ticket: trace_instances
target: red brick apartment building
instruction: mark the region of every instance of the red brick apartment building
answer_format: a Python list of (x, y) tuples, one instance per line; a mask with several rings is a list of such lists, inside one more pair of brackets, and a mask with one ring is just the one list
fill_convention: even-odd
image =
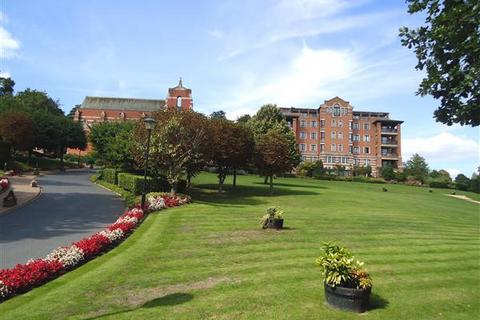
[[(117, 121), (138, 120), (149, 115), (153, 112), (166, 108), (173, 110), (188, 110), (193, 109), (192, 90), (184, 87), (180, 77), (178, 85), (168, 89), (168, 94), (165, 100), (128, 98), (108, 97), (98, 97), (86, 96), (82, 104), (77, 107), (74, 116), (74, 120), (82, 122), (85, 131), (88, 133), (94, 123), (109, 121)], [(90, 144), (85, 151), (81, 151), (74, 149), (69, 149), (67, 153), (78, 154), (85, 154), (92, 150)]]
[(361, 166), (371, 165), (373, 176), (379, 176), (379, 170), (382, 166), (389, 165), (398, 170), (402, 170), (401, 145), (401, 125), (403, 121), (389, 119), (389, 113), (383, 112), (353, 111), (352, 104), (338, 97), (326, 101), (317, 108), (281, 108), (282, 113), (286, 116), (288, 122), (294, 132), (303, 160), (308, 161), (322, 160), (326, 168), (333, 168), (337, 165), (344, 166), (348, 172), (354, 165)]

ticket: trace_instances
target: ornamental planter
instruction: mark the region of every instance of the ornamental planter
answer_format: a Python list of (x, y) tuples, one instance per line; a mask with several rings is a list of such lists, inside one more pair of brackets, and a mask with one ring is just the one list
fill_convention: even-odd
[(271, 228), (278, 230), (283, 229), (283, 225), (284, 219), (272, 219), (269, 223), (268, 227)]
[(332, 287), (324, 283), (325, 291), (325, 297), (328, 304), (333, 307), (341, 310), (350, 311), (358, 313), (362, 313), (366, 311), (368, 306), (370, 294), (371, 294), (371, 288), (363, 289), (349, 288), (337, 286), (336, 287)]

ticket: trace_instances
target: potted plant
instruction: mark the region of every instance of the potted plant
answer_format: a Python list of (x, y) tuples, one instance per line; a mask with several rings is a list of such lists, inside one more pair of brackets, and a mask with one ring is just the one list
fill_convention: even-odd
[(283, 217), (284, 211), (278, 207), (270, 207), (265, 211), (267, 212), (262, 218), (260, 223), (261, 223), (263, 229), (269, 228), (273, 228), (278, 230), (283, 228), (284, 217), (283, 219)]
[(356, 260), (352, 254), (344, 247), (329, 242), (323, 244), (324, 254), (315, 260), (323, 271), (325, 296), (328, 304), (336, 308), (360, 313), (365, 312), (368, 306), (372, 285), (372, 281), (368, 273), (362, 268), (363, 262)]

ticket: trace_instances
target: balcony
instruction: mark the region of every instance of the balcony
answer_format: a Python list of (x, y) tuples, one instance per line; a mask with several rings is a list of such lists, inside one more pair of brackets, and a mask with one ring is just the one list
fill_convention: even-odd
[(381, 157), (384, 159), (388, 158), (389, 159), (398, 159), (398, 155), (395, 153), (386, 153), (382, 152)]
[(398, 144), (396, 139), (390, 139), (382, 138), (381, 141), (381, 145), (384, 146), (397, 146), (397, 144)]
[(399, 131), (395, 128), (385, 127), (381, 127), (381, 132), (386, 134), (397, 134), (398, 132)]

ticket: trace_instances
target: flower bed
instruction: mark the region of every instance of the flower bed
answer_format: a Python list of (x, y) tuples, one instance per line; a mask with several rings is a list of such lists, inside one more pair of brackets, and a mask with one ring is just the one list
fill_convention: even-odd
[(112, 224), (103, 230), (79, 241), (75, 242), (70, 247), (60, 247), (55, 249), (43, 259), (30, 260), (25, 264), (18, 264), (13, 268), (0, 270), (0, 302), (18, 294), (26, 292), (51, 280), (56, 278), (66, 272), (73, 269), (103, 253), (108, 251), (123, 240), (140, 224), (147, 213), (153, 211), (157, 211), (166, 208), (182, 205), (190, 202), (190, 196), (178, 195), (173, 197), (168, 194), (156, 193), (148, 194), (148, 202), (146, 211), (139, 207), (135, 207), (128, 210), (123, 214)]
[(5, 177), (1, 177), (0, 180), (0, 193), (1, 193), (7, 190), (8, 189), (10, 184), (9, 179)]

